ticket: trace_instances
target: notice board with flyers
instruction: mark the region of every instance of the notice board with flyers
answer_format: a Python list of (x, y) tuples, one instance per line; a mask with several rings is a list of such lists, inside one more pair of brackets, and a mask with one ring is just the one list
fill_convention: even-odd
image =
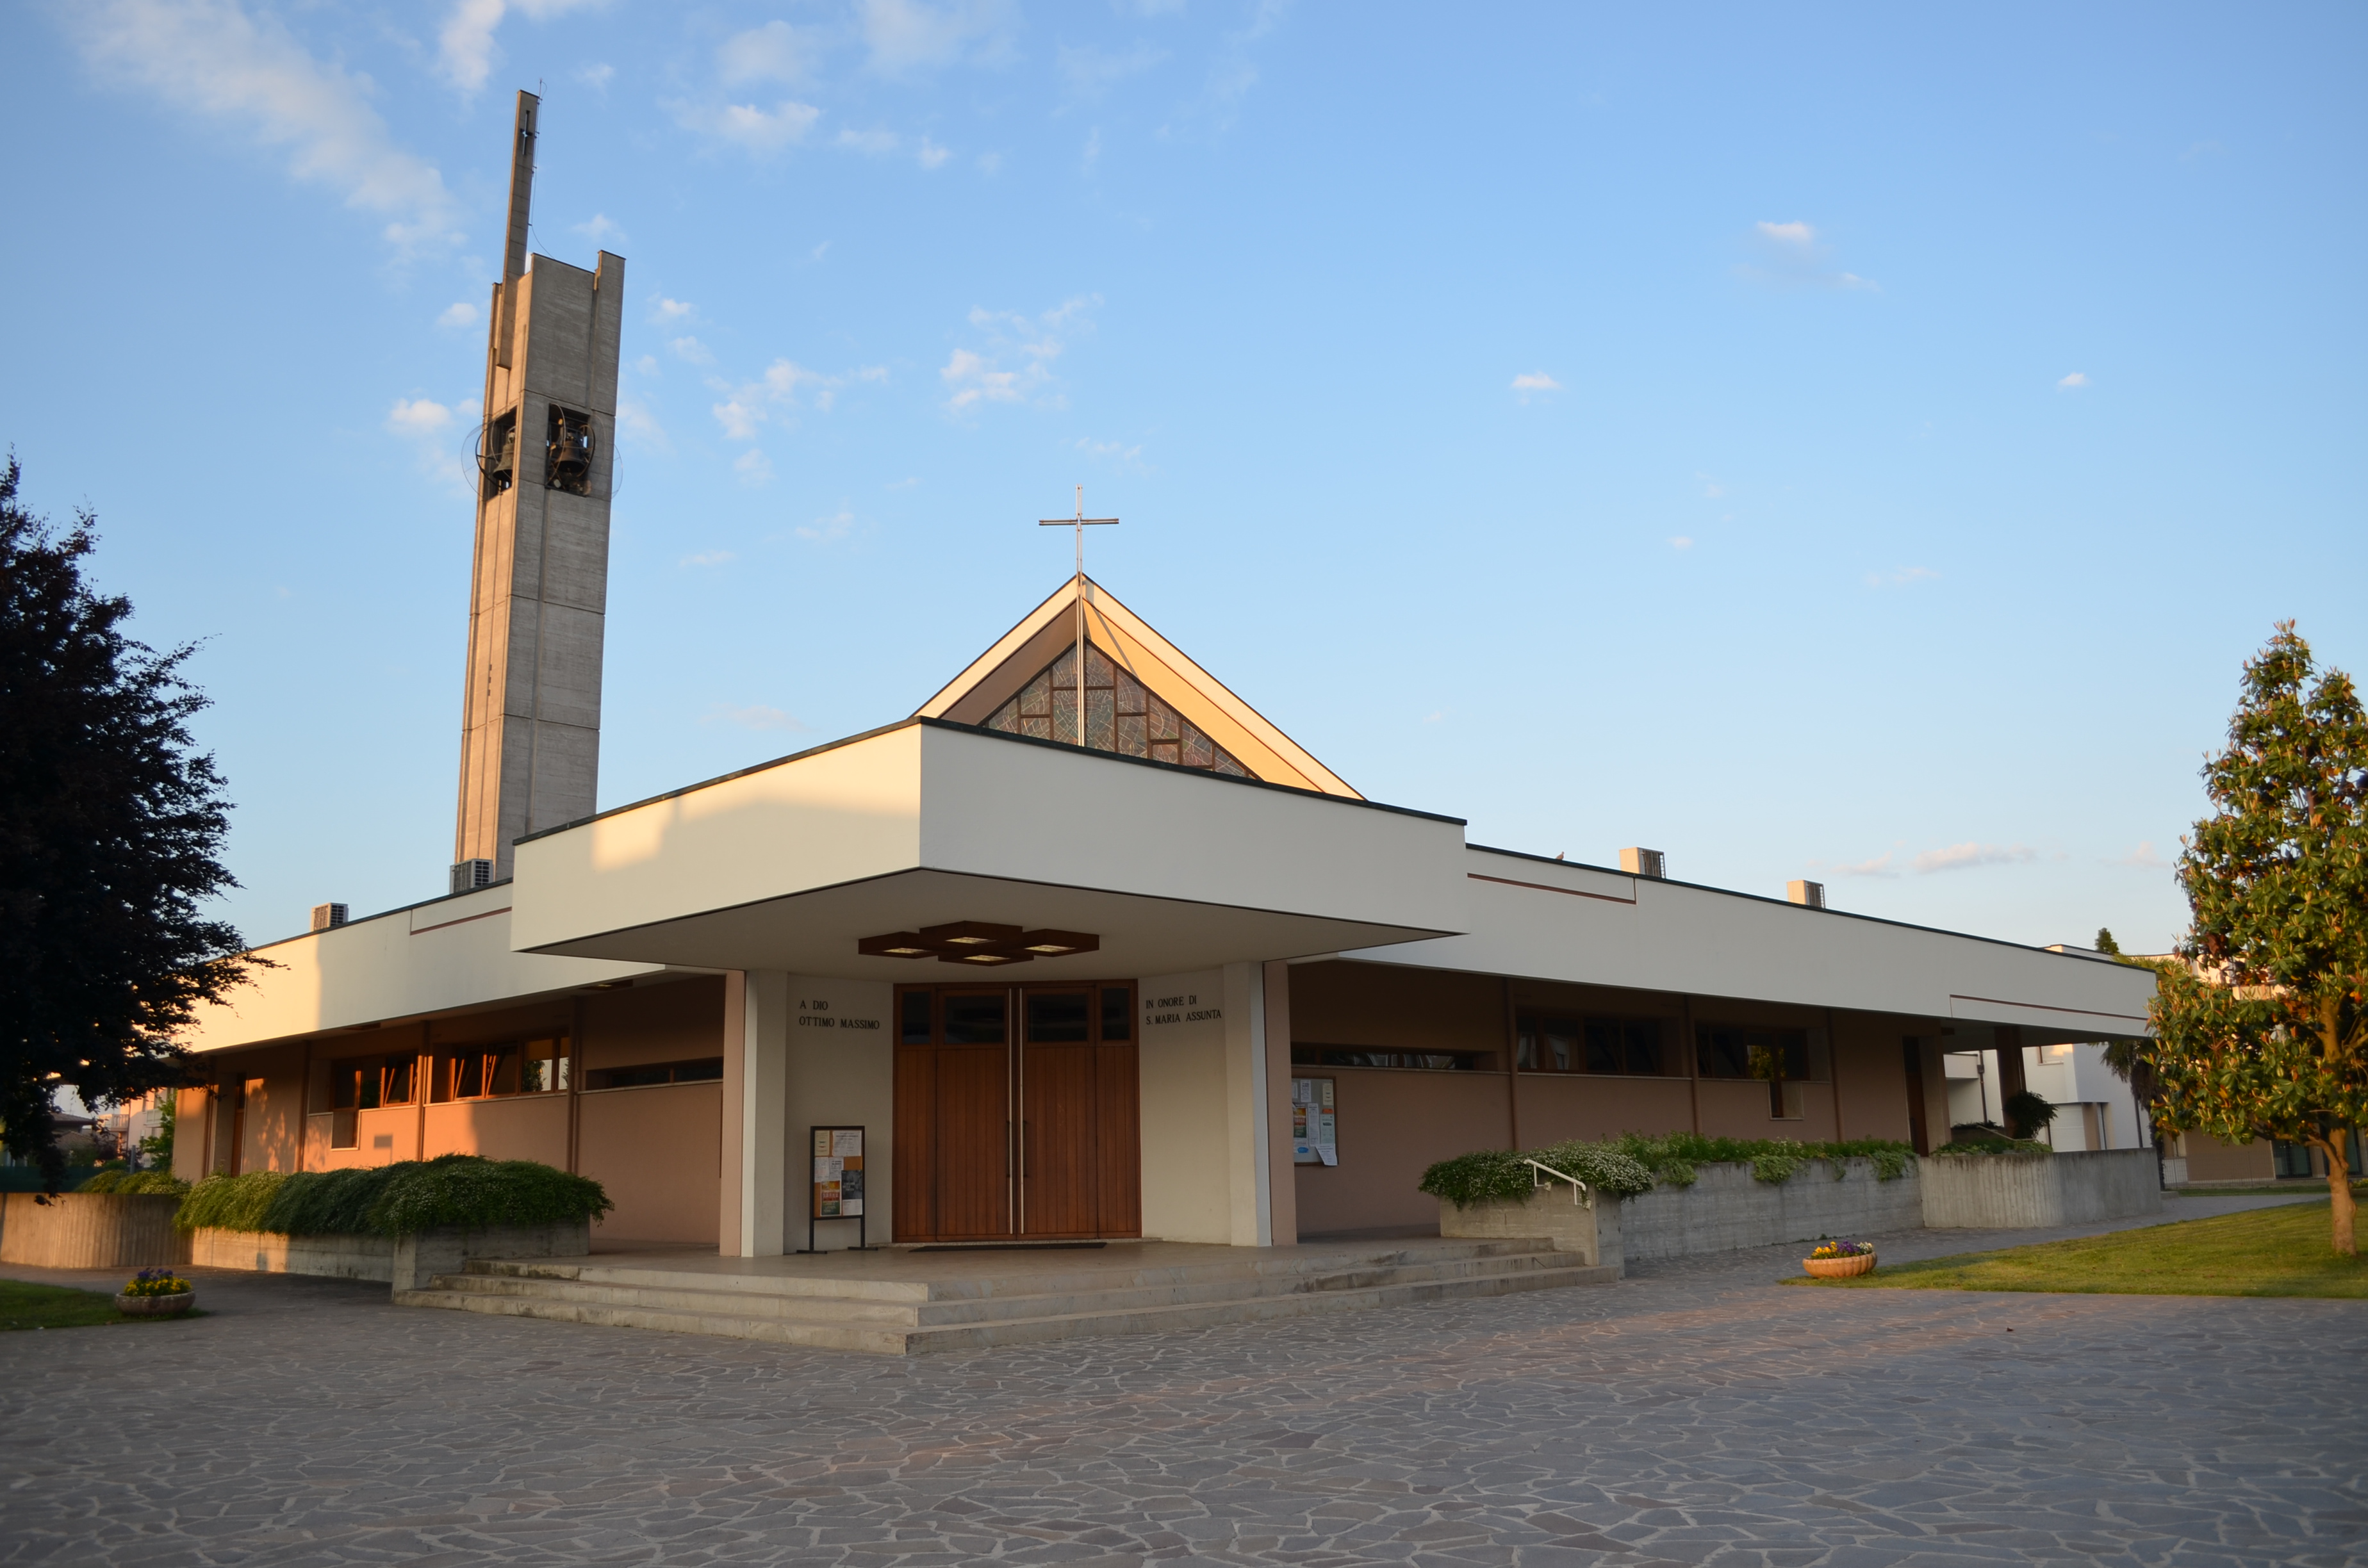
[(1338, 1165), (1336, 1081), (1331, 1077), (1311, 1078), (1294, 1077), (1292, 1081), (1292, 1101), (1293, 1165)]
[(816, 1126), (810, 1128), (811, 1166), (809, 1217), (809, 1244), (803, 1253), (815, 1253), (815, 1225), (819, 1220), (853, 1218), (859, 1221), (859, 1242), (855, 1250), (869, 1250), (865, 1217), (865, 1128), (859, 1126)]

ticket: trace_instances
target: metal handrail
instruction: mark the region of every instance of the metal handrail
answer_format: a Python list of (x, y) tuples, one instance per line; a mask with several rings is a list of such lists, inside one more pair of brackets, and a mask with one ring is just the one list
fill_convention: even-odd
[(1571, 1185), (1574, 1189), (1574, 1204), (1590, 1208), (1594, 1207), (1591, 1190), (1582, 1180), (1533, 1159), (1522, 1157), (1523, 1163), (1532, 1167), (1532, 1182), (1533, 1189), (1548, 1185), (1538, 1177), (1540, 1172)]

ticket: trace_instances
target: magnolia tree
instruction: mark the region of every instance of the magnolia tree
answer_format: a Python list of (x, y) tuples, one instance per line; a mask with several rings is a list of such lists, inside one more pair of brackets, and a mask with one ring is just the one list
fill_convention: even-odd
[(2157, 1119), (2165, 1131), (2199, 1131), (2234, 1143), (2266, 1138), (2313, 1145), (2326, 1156), (2336, 1252), (2356, 1256), (2348, 1135), (2368, 1119), (2368, 719), (2350, 676), (2333, 669), (2314, 676), (2311, 649), (2286, 621), (2245, 669), (2242, 699), (2230, 724), (2229, 744), (2203, 771), (2214, 813), (2196, 824), (2176, 869), (2192, 911), (2192, 927), (2175, 961), (2164, 963), (2151, 1011)]

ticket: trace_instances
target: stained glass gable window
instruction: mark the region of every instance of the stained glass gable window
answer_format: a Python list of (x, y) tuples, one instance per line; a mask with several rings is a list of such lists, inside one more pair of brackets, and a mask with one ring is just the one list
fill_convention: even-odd
[[(1245, 778), (1257, 776), (1099, 649), (1088, 643), (1085, 706), (1087, 743), (1090, 747)], [(1077, 744), (1076, 648), (1071, 646), (985, 721), (987, 727), (1008, 733)]]

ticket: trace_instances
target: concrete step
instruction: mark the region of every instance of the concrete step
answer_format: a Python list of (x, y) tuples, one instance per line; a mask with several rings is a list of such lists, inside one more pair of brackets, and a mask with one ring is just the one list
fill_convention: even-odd
[(473, 1262), (463, 1275), (438, 1277), (430, 1288), (448, 1291), (524, 1300), (562, 1300), (602, 1306), (802, 1322), (921, 1328), (994, 1321), (1204, 1304), (1299, 1292), (1349, 1290), (1565, 1268), (1570, 1254), (1508, 1253), (1498, 1250), (1478, 1256), (1429, 1256), (1392, 1264), (1366, 1264), (1323, 1272), (1306, 1270), (1265, 1274), (1250, 1270), (1204, 1271), (1204, 1277), (1178, 1282), (1110, 1284), (1128, 1275), (1106, 1275), (1100, 1288), (932, 1301), (885, 1301), (859, 1296), (791, 1295), (720, 1286), (717, 1275), (700, 1276), (701, 1287), (689, 1288), (679, 1272), (636, 1278), (628, 1269), (602, 1269), (597, 1278), (568, 1278)]
[[(1613, 1282), (1615, 1268), (1575, 1266), (1537, 1267), (1439, 1278), (1413, 1278), (1337, 1289), (1292, 1290), (1223, 1300), (1018, 1315), (940, 1325), (911, 1325), (757, 1315), (750, 1312), (586, 1301), (567, 1294), (521, 1295), (446, 1288), (463, 1277), (440, 1277), (429, 1290), (396, 1293), (396, 1303), (608, 1325), (690, 1333), (879, 1354), (920, 1354), (1083, 1337), (1283, 1320), (1320, 1312), (1492, 1296), (1514, 1291)], [(730, 1292), (708, 1292), (728, 1301)]]

